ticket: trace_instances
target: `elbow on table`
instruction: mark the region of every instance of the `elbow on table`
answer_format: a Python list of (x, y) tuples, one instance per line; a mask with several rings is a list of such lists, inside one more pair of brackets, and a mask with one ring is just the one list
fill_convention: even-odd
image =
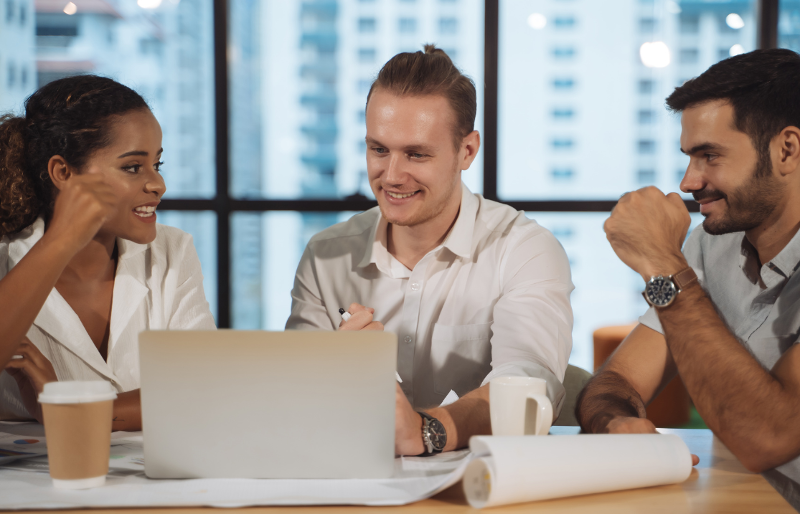
[(733, 453), (747, 470), (754, 473), (762, 473), (788, 462), (797, 456), (796, 452), (790, 449), (790, 443), (783, 444), (779, 441), (773, 440), (774, 441), (760, 443), (749, 445), (746, 449), (742, 449)]

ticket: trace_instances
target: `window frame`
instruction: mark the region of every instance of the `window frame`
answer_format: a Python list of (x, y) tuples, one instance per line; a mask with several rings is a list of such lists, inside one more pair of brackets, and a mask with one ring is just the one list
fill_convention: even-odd
[[(230, 196), (229, 87), (227, 54), (228, 36), (228, 0), (214, 0), (214, 72), (215, 90), (214, 94), (216, 149), (216, 196), (211, 199), (164, 199), (160, 206), (160, 210), (189, 211), (213, 211), (217, 216), (217, 287), (218, 291), (217, 324), (219, 328), (231, 328), (231, 216), (237, 212), (260, 212), (283, 211), (320, 212), (360, 211), (374, 207), (377, 203), (359, 195), (338, 199), (237, 199)], [(498, 77), (499, 37), (499, 0), (485, 0), (484, 95), (483, 161), (483, 196), (489, 200), (504, 201), (497, 196)], [(602, 200), (528, 200), (503, 202), (515, 209), (536, 212), (608, 212), (618, 203), (616, 199)], [(759, 48), (776, 48), (778, 40), (779, 0), (759, 0), (758, 5), (758, 32), (757, 39)], [(694, 202), (687, 201), (686, 206), (693, 212), (699, 210)]]

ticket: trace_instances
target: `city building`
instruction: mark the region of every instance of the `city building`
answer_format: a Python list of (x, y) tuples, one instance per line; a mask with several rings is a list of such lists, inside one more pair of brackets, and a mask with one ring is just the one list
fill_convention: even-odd
[(0, 3), (0, 114), (11, 113), (19, 115), (22, 111), (24, 101), (36, 87), (35, 44), (35, 17), (33, 0), (7, 0)]

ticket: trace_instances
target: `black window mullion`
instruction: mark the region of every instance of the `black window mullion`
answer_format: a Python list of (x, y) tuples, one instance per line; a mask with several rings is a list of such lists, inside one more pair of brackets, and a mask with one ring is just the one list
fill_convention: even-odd
[(484, 68), (484, 116), (483, 139), (484, 164), (483, 169), (483, 194), (486, 199), (497, 200), (497, 185), (498, 107), (499, 11), (499, 0), (485, 0)]
[(762, 49), (777, 48), (778, 44), (778, 29), (779, 7), (779, 0), (758, 0), (758, 33), (757, 40), (758, 48)]
[[(260, 212), (279, 211), (321, 212), (360, 211), (374, 207), (375, 202), (364, 199), (240, 200), (231, 198), (229, 188), (229, 121), (227, 44), (228, 40), (228, 0), (214, 0), (214, 56), (216, 163), (216, 195), (214, 199), (167, 199), (162, 202), (161, 209), (182, 211), (213, 210), (217, 217), (217, 274), (218, 294), (217, 323), (220, 328), (229, 328), (231, 324), (230, 300), (231, 296), (231, 213), (238, 211)], [(484, 106), (483, 150), (484, 154), (483, 193), (487, 199), (498, 199), (498, 168), (497, 164), (498, 130), (499, 32), (499, 0), (485, 0)], [(572, 212), (609, 212), (617, 200), (572, 200), (538, 201), (506, 201), (514, 208), (529, 211)], [(779, 0), (758, 0), (759, 29), (758, 36), (759, 49), (777, 47)], [(689, 209), (697, 212), (697, 204), (687, 201)]]
[(218, 328), (231, 328), (230, 306), (231, 289), (230, 276), (231, 235), (230, 230), (229, 161), (229, 119), (227, 46), (228, 42), (228, 0), (214, 0), (214, 18), (213, 22), (214, 38), (215, 131), (216, 169), (216, 196), (213, 202), (217, 217), (217, 285), (218, 293), (217, 322)]

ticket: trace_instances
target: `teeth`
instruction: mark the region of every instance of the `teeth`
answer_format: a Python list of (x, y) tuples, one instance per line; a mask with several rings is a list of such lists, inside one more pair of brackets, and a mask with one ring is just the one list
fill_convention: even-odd
[(399, 194), (387, 191), (387, 194), (393, 198), (400, 199), (401, 199), (407, 198), (412, 196), (417, 193), (415, 192), (414, 192), (406, 194)]
[(155, 206), (142, 206), (134, 208), (134, 213), (138, 216), (146, 218), (151, 217), (155, 214), (156, 208)]

